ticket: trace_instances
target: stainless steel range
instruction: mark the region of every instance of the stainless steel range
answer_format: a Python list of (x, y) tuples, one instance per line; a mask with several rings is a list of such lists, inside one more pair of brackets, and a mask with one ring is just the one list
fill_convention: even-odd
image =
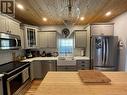
[(31, 82), (30, 77), (30, 64), (26, 62), (25, 63), (19, 62), (11, 62), (1, 65), (0, 66), (0, 74), (4, 74), (3, 78), (2, 76), (3, 95), (18, 95), (20, 92), (20, 95), (23, 95), (21, 94), (24, 89), (27, 85), (27, 84)]

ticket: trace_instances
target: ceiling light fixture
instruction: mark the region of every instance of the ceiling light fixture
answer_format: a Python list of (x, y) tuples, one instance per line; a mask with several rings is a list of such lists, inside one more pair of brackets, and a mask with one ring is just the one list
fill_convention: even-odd
[(48, 18), (43, 17), (43, 21), (45, 21), (46, 23), (47, 19)]
[(89, 4), (89, 0), (86, 0), (86, 2), (84, 6), (84, 12), (83, 10), (84, 16), (84, 17), (82, 17), (80, 18), (81, 11), (80, 8), (81, 1), (79, 0), (65, 0), (65, 6), (60, 6), (62, 5), (58, 3), (60, 3), (60, 0), (57, 0), (58, 9), (57, 7), (58, 11), (58, 15), (60, 20), (63, 21), (63, 22), (65, 26), (70, 26), (68, 27), (73, 26), (79, 23), (79, 20), (82, 21), (86, 18), (85, 17), (86, 14), (88, 10)]
[(58, 13), (59, 17), (60, 15), (60, 19), (62, 19), (62, 20), (64, 24), (64, 25), (68, 26), (72, 26), (72, 25), (76, 24), (77, 20), (78, 21), (80, 14), (80, 10), (79, 5), (80, 7), (79, 2), (81, 0), (66, 0), (66, 5), (64, 6), (60, 6), (58, 2), (60, 1), (58, 0), (57, 0), (58, 6), (58, 8), (61, 10), (58, 10), (59, 15)]
[(110, 11), (106, 13), (105, 16), (110, 16), (111, 14), (111, 12)]
[(80, 19), (82, 22), (85, 18), (84, 17), (80, 17)]
[(24, 9), (23, 5), (19, 4), (17, 4), (17, 8), (22, 9), (20, 10), (24, 10)]

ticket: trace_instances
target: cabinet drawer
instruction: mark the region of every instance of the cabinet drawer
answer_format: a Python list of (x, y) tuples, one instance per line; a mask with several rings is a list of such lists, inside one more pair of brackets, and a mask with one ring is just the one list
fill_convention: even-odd
[(57, 66), (57, 71), (76, 71), (76, 69), (77, 71), (76, 66)]
[(77, 69), (78, 70), (86, 70), (90, 69), (90, 61), (88, 60), (78, 60), (76, 61)]
[(77, 70), (87, 70), (91, 67), (90, 66), (89, 64), (77, 64)]

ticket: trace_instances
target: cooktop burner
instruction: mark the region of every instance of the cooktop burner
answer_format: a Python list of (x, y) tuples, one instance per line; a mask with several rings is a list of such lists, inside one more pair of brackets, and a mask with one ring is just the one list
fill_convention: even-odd
[(8, 73), (14, 70), (15, 69), (16, 69), (24, 65), (28, 64), (28, 62), (23, 62), (13, 61), (15, 62), (11, 62), (0, 65), (0, 74), (3, 74)]

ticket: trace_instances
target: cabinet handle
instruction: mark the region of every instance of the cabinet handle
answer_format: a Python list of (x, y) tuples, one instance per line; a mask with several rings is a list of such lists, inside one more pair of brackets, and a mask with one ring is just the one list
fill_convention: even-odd
[(84, 67), (86, 66), (84, 65), (80, 65)]

